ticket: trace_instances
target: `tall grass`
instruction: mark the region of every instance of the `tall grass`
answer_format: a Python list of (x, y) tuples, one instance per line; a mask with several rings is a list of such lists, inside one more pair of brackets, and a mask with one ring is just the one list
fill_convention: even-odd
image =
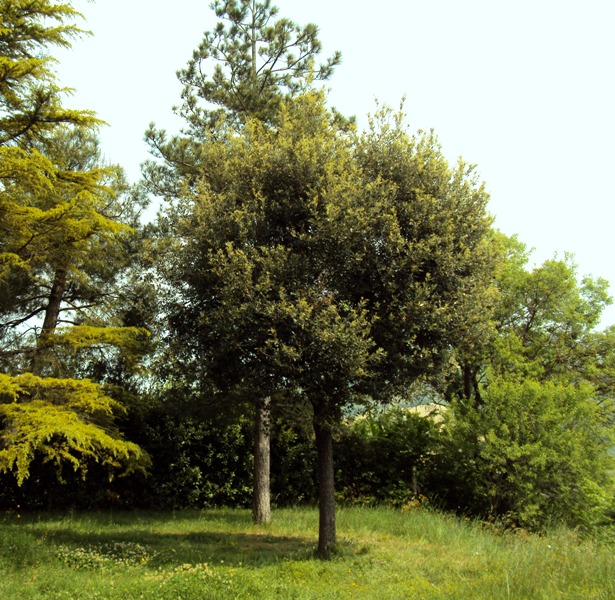
[(303, 508), (276, 511), (273, 524), (265, 528), (254, 526), (248, 511), (234, 510), (187, 511), (174, 513), (129, 512), (57, 515), (6, 515), (0, 524), (0, 598), (126, 599), (277, 598), (317, 599), (342, 598), (398, 599), (403, 598), (498, 599), (615, 598), (615, 563), (612, 546), (582, 540), (573, 532), (562, 530), (543, 537), (522, 534), (501, 534), (470, 522), (427, 511), (402, 512), (385, 509), (342, 509), (338, 511), (339, 549), (333, 559), (324, 563), (315, 558), (317, 511)]

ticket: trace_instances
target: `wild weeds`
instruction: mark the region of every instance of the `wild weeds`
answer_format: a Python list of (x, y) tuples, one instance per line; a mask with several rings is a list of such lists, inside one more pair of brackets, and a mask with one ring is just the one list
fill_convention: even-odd
[(88, 547), (82, 547), (72, 548), (65, 545), (58, 546), (56, 550), (56, 557), (62, 564), (72, 569), (100, 569), (121, 566), (127, 567), (146, 564), (150, 558), (148, 551), (140, 543), (122, 542), (114, 542)]

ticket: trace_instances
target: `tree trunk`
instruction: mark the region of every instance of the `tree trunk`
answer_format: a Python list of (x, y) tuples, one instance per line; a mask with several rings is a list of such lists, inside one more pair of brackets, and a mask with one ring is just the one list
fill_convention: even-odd
[(55, 273), (54, 280), (52, 284), (45, 313), (42, 329), (37, 341), (37, 346), (33, 354), (30, 367), (32, 372), (37, 375), (40, 375), (42, 371), (44, 354), (49, 345), (48, 342), (50, 336), (56, 329), (59, 317), (62, 301), (66, 287), (66, 269), (58, 269)]
[(257, 404), (255, 423), (254, 462), (253, 485), (253, 519), (256, 524), (265, 524), (271, 522), (270, 493), (270, 405), (271, 399), (267, 397)]
[(314, 420), (314, 426), (317, 449), (318, 464), (317, 468), (319, 497), (319, 537), (317, 554), (322, 558), (329, 558), (336, 542), (335, 500), (334, 489), (333, 441), (331, 422), (316, 416)]

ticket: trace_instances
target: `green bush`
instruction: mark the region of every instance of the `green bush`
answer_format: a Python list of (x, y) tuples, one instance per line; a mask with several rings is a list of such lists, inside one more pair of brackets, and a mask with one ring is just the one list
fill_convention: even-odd
[(238, 507), (247, 506), (251, 503), (252, 469), (253, 456), (252, 449), (251, 420), (247, 417), (228, 418), (228, 415), (204, 415), (180, 411), (170, 406), (156, 409), (147, 415), (139, 442), (149, 453), (152, 459), (151, 473), (146, 482), (150, 502), (154, 505), (177, 508), (227, 506)]
[(217, 414), (197, 413), (178, 402), (156, 402), (134, 411), (122, 424), (126, 437), (135, 441), (150, 454), (152, 461), (148, 476), (138, 473), (110, 480), (108, 470), (94, 462), (90, 465), (85, 479), (70, 469), (65, 469), (59, 481), (54, 469), (42, 460), (34, 460), (30, 476), (20, 488), (12, 475), (0, 475), (0, 508), (10, 509), (19, 506), (28, 509), (104, 508), (108, 507), (125, 508), (179, 508), (225, 506), (241, 507), (250, 505), (252, 484), (252, 425), (249, 416), (230, 416), (221, 412)]
[(420, 494), (425, 494), (426, 460), (431, 450), (437, 428), (432, 420), (403, 409), (391, 408), (378, 415), (360, 418), (350, 422), (340, 430), (335, 450), (336, 464), (336, 484), (340, 501), (352, 504), (375, 504), (382, 503), (398, 506), (405, 504)]
[[(613, 439), (599, 406), (592, 399), (592, 387), (502, 380), (491, 383), (478, 406), (451, 404), (441, 423), (395, 407), (377, 415), (351, 419), (336, 432), (335, 457), (337, 499), (346, 504), (406, 506), (426, 497), (432, 505), (459, 513), (538, 531), (554, 523), (589, 528), (615, 516), (613, 489), (613, 458), (607, 451)], [(221, 411), (197, 412), (186, 403), (165, 401), (135, 411), (123, 425), (127, 435), (147, 450), (153, 460), (149, 477), (134, 475), (109, 481), (108, 472), (94, 462), (85, 481), (68, 469), (63, 475), (62, 484), (42, 461), (33, 462), (32, 477), (20, 487), (6, 474), (0, 481), (0, 507), (6, 509), (42, 508), (147, 507), (173, 508), (227, 506), (250, 506), (252, 498), (253, 427), (250, 413), (232, 415)], [(277, 507), (316, 503), (314, 435), (309, 426), (278, 415), (272, 426), (271, 476), (272, 502)]]
[(483, 402), (478, 406), (470, 407), (453, 404), (442, 426), (439, 446), (432, 460), (432, 476), (429, 485), (438, 491), (441, 502), (447, 508), (533, 530), (540, 530), (555, 522), (574, 527), (593, 527), (604, 519), (612, 498), (612, 477), (608, 474), (612, 460), (607, 451), (612, 442), (612, 435), (602, 418), (600, 407), (592, 400), (592, 387), (582, 385), (561, 385), (531, 381), (515, 382), (501, 380), (492, 383), (483, 395)]
[(288, 421), (288, 419), (279, 418), (274, 422), (271, 438), (271, 492), (272, 502), (277, 506), (291, 506), (305, 504), (315, 504), (317, 497), (316, 464), (316, 451), (313, 432), (306, 426), (301, 427)]

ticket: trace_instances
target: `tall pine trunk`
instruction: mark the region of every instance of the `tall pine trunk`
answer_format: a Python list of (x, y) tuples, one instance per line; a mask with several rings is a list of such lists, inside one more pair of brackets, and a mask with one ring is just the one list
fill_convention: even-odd
[(42, 329), (37, 341), (37, 345), (31, 360), (30, 367), (32, 372), (37, 375), (41, 374), (43, 367), (45, 352), (49, 345), (49, 337), (55, 330), (58, 323), (62, 300), (66, 289), (66, 269), (58, 269), (55, 273), (48, 299)]
[(316, 415), (314, 419), (314, 428), (316, 440), (318, 465), (317, 469), (319, 504), (319, 537), (317, 554), (322, 558), (329, 558), (336, 544), (336, 532), (334, 484), (333, 441), (331, 421), (323, 415)]
[(253, 519), (256, 524), (265, 524), (271, 522), (270, 491), (270, 441), (271, 419), (270, 398), (266, 397), (257, 404), (255, 423), (254, 456), (253, 489)]

